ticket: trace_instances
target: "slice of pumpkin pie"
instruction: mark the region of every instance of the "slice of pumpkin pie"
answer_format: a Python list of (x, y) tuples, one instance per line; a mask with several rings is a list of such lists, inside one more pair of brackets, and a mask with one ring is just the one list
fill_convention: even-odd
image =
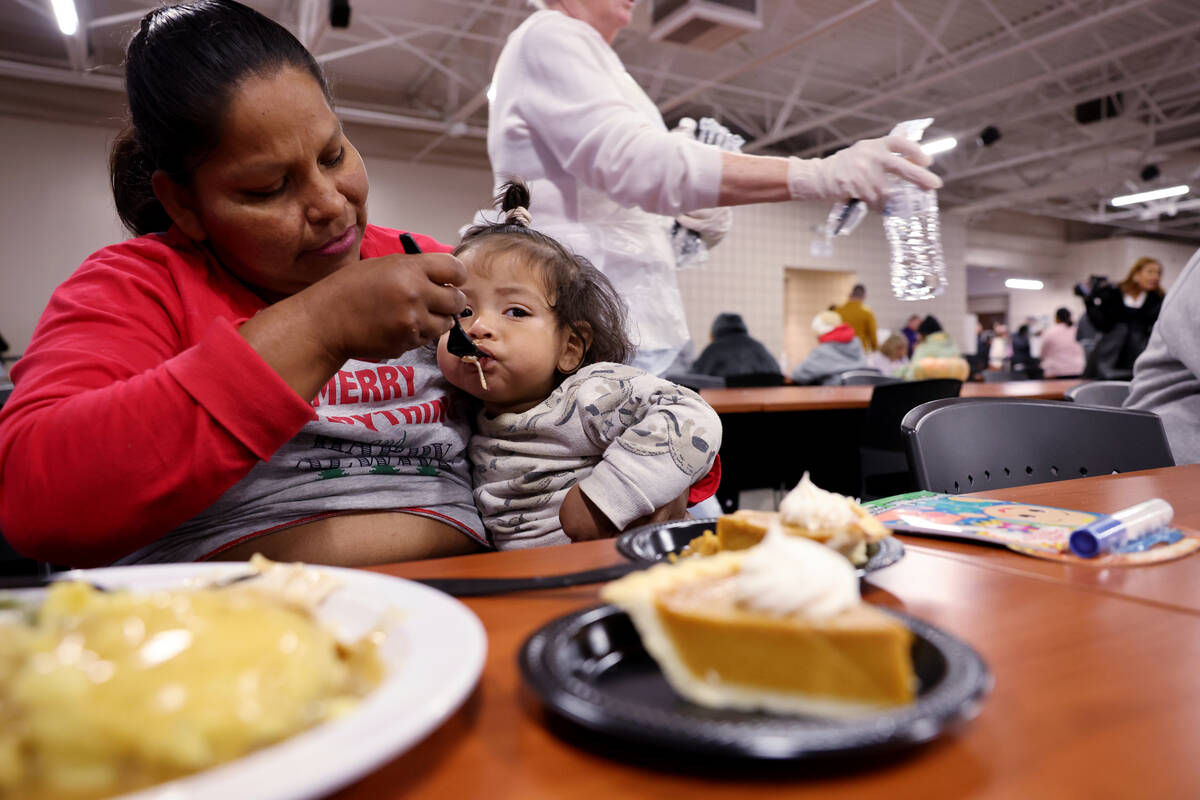
[(602, 598), (627, 612), (671, 686), (682, 696), (704, 706), (840, 717), (860, 716), (912, 702), (916, 684), (910, 653), (912, 634), (900, 621), (861, 601), (853, 567), (838, 553), (809, 539), (786, 535), (774, 524), (760, 545), (748, 550), (660, 564), (608, 584), (601, 593)]
[(720, 550), (742, 550), (762, 542), (769, 524), (777, 522), (785, 534), (812, 539), (836, 550), (859, 566), (868, 560), (867, 545), (890, 535), (890, 531), (852, 498), (824, 490), (812, 483), (806, 471), (797, 486), (784, 497), (777, 512), (754, 510), (742, 510), (717, 518), (716, 533)]

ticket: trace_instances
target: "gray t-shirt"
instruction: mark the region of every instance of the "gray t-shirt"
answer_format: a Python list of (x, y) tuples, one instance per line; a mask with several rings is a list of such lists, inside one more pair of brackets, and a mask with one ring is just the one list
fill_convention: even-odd
[(1132, 385), (1124, 407), (1152, 411), (1161, 416), (1176, 464), (1200, 463), (1200, 336), (1196, 322), (1200, 317), (1200, 251), (1196, 252), (1164, 299), (1159, 317), (1153, 328), (1146, 348), (1135, 363)]
[(377, 510), (402, 510), (444, 521), (485, 544), (482, 524), (471, 497), (470, 466), (465, 455), (470, 423), (438, 369), (433, 348), (423, 346), (397, 359), (375, 362), (348, 360), (311, 402), (318, 415), (266, 462), (261, 462), (202, 513), (116, 564), (201, 560), (235, 544), (295, 524), (342, 512)]

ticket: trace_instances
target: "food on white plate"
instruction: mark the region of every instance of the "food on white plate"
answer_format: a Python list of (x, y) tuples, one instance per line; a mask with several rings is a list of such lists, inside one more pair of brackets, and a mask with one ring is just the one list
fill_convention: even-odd
[(384, 671), (377, 650), (383, 634), (375, 631), (354, 642), (343, 642), (314, 615), (318, 606), (337, 585), (336, 579), (300, 564), (277, 564), (255, 557), (256, 577), (224, 585), (192, 585), (166, 590), (102, 590), (83, 581), (53, 583), (41, 603), (23, 615), (10, 612), (0, 622), (0, 797), (28, 800), (76, 800), (106, 797), (174, 779), (236, 758), (346, 713), (378, 684)]

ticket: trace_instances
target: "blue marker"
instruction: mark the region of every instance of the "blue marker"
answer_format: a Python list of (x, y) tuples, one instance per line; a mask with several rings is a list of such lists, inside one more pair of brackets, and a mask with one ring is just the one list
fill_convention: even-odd
[(1070, 551), (1080, 557), (1091, 558), (1112, 550), (1122, 544), (1152, 531), (1167, 528), (1173, 517), (1173, 507), (1163, 499), (1155, 498), (1104, 517), (1073, 532), (1068, 539)]

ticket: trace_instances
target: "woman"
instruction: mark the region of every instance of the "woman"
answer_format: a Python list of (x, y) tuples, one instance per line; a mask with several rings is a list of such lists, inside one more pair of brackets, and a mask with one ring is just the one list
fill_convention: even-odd
[(929, 315), (922, 322), (918, 329), (919, 341), (915, 349), (910, 363), (902, 376), (907, 380), (921, 380), (941, 378), (947, 378), (965, 381), (969, 376), (970, 368), (952, 339), (945, 333), (936, 317)]
[(634, 3), (629, 0), (548, 0), (508, 37), (495, 68), (487, 145), (498, 187), (510, 175), (520, 175), (529, 184), (535, 204), (530, 211), (537, 227), (593, 262), (615, 285), (630, 309), (631, 337), (638, 349), (634, 364), (662, 375), (690, 342), (668, 232), (670, 217), (708, 207), (777, 201), (858, 198), (879, 209), (890, 173), (932, 189), (941, 185), (940, 179), (920, 166), (931, 162), (916, 144), (896, 136), (861, 142), (825, 159), (776, 158), (732, 153), (669, 133), (655, 105), (627, 74), (610, 44), (620, 30), (629, 24)]
[(1155, 412), (1161, 418), (1176, 465), (1200, 463), (1200, 342), (1196, 335), (1196, 321), (1200, 314), (1200, 251), (1196, 252), (1185, 266), (1172, 290), (1172, 297), (1163, 301), (1161, 317), (1152, 332), (1144, 355), (1139, 359), (1125, 407)]
[[(465, 451), (468, 426), (455, 416), (432, 349), (420, 347), (444, 333), (464, 305), (462, 264), (446, 253), (404, 256), (395, 231), (366, 224), (368, 182), (364, 166), (333, 113), (324, 77), (310, 54), (282, 27), (233, 0), (204, 0), (147, 13), (128, 48), (125, 74), (132, 126), (114, 143), (110, 171), (118, 213), (138, 238), (100, 250), (55, 292), (14, 375), (18, 388), (0, 416), (0, 528), (15, 548), (36, 559), (83, 567), (119, 562), (244, 558), (256, 551), (276, 558), (356, 565), (477, 550), (483, 530), (472, 502)], [(430, 238), (417, 237), (424, 250), (446, 250)]]
[(826, 310), (815, 316), (812, 322), (812, 328), (817, 337), (818, 342), (802, 363), (793, 370), (791, 377), (796, 384), (813, 384), (830, 382), (840, 373), (850, 370), (868, 368), (866, 357), (862, 343), (851, 326), (843, 322), (837, 311)]
[(1135, 262), (1125, 279), (1116, 286), (1106, 285), (1099, 288), (1087, 299), (1087, 315), (1101, 335), (1090, 355), (1085, 371), (1087, 377), (1126, 380), (1132, 377), (1134, 362), (1145, 348), (1162, 306), (1164, 293), (1161, 287), (1162, 268), (1160, 263), (1151, 258), (1142, 257)]
[(1041, 344), (1040, 364), (1045, 378), (1077, 377), (1081, 375), (1085, 366), (1085, 355), (1082, 345), (1077, 341), (1075, 329), (1070, 311), (1065, 307), (1061, 307), (1056, 310), (1054, 324), (1040, 334)]

